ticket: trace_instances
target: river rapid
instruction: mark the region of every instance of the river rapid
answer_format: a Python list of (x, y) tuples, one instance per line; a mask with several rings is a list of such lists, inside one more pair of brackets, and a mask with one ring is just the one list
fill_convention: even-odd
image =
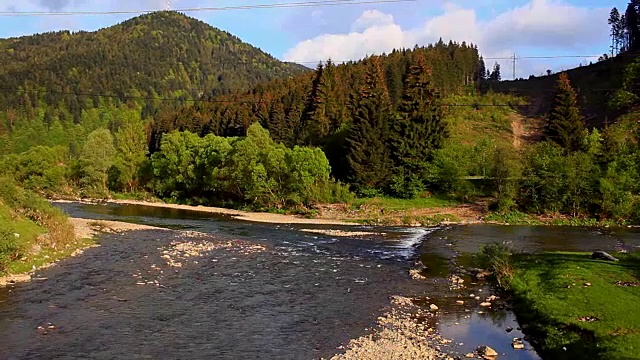
[[(103, 234), (98, 237), (99, 247), (88, 249), (82, 256), (68, 259), (51, 268), (37, 272), (33, 281), (0, 290), (0, 359), (148, 359), (281, 359), (314, 359), (331, 357), (352, 339), (369, 333), (393, 295), (408, 296), (427, 310), (432, 303), (440, 307), (434, 316), (425, 318), (441, 334), (453, 342), (438, 344), (442, 351), (453, 356), (463, 356), (482, 345), (489, 345), (501, 354), (500, 359), (539, 359), (527, 342), (525, 350), (513, 350), (510, 339), (523, 336), (508, 305), (498, 301), (490, 308), (482, 308), (472, 295), (484, 298), (496, 293), (489, 285), (464, 276), (463, 287), (453, 286), (447, 277), (466, 263), (468, 256), (486, 243), (505, 242), (519, 251), (566, 250), (635, 250), (640, 246), (640, 232), (636, 229), (597, 230), (580, 228), (482, 225), (426, 228), (317, 226), (309, 225), (277, 225), (234, 220), (229, 217), (179, 210), (129, 205), (57, 204), (72, 217), (132, 222), (184, 231), (145, 230), (118, 234)], [(180, 267), (170, 266), (166, 255), (177, 242), (191, 241), (195, 243), (211, 240), (228, 240), (228, 246), (211, 248), (201, 257), (183, 257)], [(307, 232), (303, 229), (328, 229), (372, 232), (377, 234), (357, 237), (339, 237)], [(413, 280), (408, 274), (418, 261), (424, 262), (426, 280)]]

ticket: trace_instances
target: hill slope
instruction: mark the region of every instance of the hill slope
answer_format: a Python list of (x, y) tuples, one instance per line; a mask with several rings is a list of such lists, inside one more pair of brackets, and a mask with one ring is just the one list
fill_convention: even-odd
[[(622, 85), (622, 77), (625, 67), (637, 58), (638, 54), (627, 53), (586, 66), (579, 67), (565, 71), (577, 93), (579, 104), (588, 127), (603, 127), (608, 123), (612, 123), (621, 113), (613, 110), (608, 106), (608, 102), (611, 97)], [(507, 93), (527, 98), (529, 102), (528, 106), (522, 108), (522, 114), (529, 117), (529, 121), (534, 122), (548, 113), (559, 73), (547, 76), (533, 77), (526, 80), (505, 81), (490, 83), (490, 88), (496, 92)]]
[(432, 45), (410, 49), (395, 50), (388, 55), (374, 56), (366, 60), (337, 65), (330, 63), (312, 73), (305, 73), (290, 79), (279, 79), (257, 86), (251, 90), (215, 97), (209, 101), (189, 104), (175, 112), (166, 112), (155, 118), (150, 149), (155, 150), (160, 142), (161, 135), (174, 130), (188, 130), (203, 135), (210, 133), (223, 136), (242, 136), (251, 123), (259, 122), (270, 131), (274, 139), (290, 146), (311, 144), (318, 145), (339, 141), (344, 132), (344, 128), (354, 113), (350, 105), (353, 96), (364, 83), (364, 74), (371, 59), (379, 60), (385, 81), (384, 90), (389, 95), (393, 109), (399, 103), (404, 87), (406, 70), (416, 56), (424, 56), (430, 72), (430, 81), (444, 95), (462, 94), (474, 91), (484, 64), (475, 45), (464, 43), (445, 43), (441, 41)]
[[(14, 108), (31, 112), (37, 108), (56, 113), (62, 108), (68, 108), (59, 115), (63, 120), (71, 116), (78, 122), (82, 109), (132, 100), (140, 104), (144, 98), (178, 98), (188, 99), (208, 95), (223, 94), (235, 90), (253, 87), (256, 83), (289, 76), (303, 72), (307, 69), (297, 64), (284, 63), (228, 33), (212, 27), (205, 23), (175, 12), (158, 12), (134, 18), (117, 25), (94, 32), (57, 32), (0, 40), (0, 108)], [(169, 102), (145, 101), (148, 116), (157, 108)], [(21, 94), (19, 89), (27, 89), (27, 94)], [(99, 97), (91, 94), (109, 95)]]

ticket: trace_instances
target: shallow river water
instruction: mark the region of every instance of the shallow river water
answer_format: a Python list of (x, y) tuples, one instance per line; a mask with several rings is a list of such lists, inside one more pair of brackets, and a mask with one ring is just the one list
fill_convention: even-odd
[[(351, 339), (368, 333), (389, 302), (390, 295), (401, 295), (420, 299), (425, 308), (434, 303), (440, 308), (436, 316), (427, 320), (453, 343), (440, 345), (445, 353), (461, 356), (484, 344), (498, 350), (501, 359), (539, 359), (527, 342), (525, 350), (512, 350), (511, 338), (523, 336), (512, 312), (498, 303), (490, 309), (483, 309), (470, 295), (485, 297), (495, 293), (486, 283), (474, 283), (468, 277), (461, 289), (453, 288), (446, 278), (468, 254), (477, 251), (482, 244), (505, 241), (518, 251), (563, 250), (630, 250), (640, 247), (640, 233), (636, 230), (595, 230), (571, 228), (479, 225), (430, 228), (355, 227), (356, 231), (370, 231), (382, 234), (360, 238), (341, 238), (305, 232), (301, 229), (355, 229), (338, 226), (278, 225), (246, 222), (203, 213), (128, 205), (56, 204), (74, 217), (116, 220), (194, 231), (265, 247), (262, 252), (246, 252), (230, 248), (213, 250), (203, 258), (185, 261), (182, 268), (169, 267), (162, 257), (162, 250), (181, 237), (177, 232), (158, 230), (99, 235), (100, 247), (88, 249), (83, 255), (65, 260), (54, 267), (38, 272), (34, 281), (0, 290), (0, 359), (187, 359), (314, 359), (331, 356)], [(407, 274), (418, 259), (427, 266), (427, 280), (412, 280)], [(464, 299), (465, 305), (456, 305), (457, 299)]]

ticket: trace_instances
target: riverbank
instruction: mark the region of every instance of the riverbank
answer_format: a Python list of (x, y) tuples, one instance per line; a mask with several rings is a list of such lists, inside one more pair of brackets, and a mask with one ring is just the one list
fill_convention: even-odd
[(311, 218), (306, 218), (298, 216), (260, 212), (251, 212), (217, 207), (184, 205), (159, 202), (154, 202), (134, 200), (122, 200), (114, 199), (102, 200), (87, 199), (80, 201), (58, 200), (52, 200), (60, 203), (69, 202), (108, 203), (122, 205), (136, 205), (193, 211), (208, 213), (213, 214), (227, 215), (239, 220), (255, 222), (278, 224), (289, 224), (293, 223), (298, 224), (325, 225), (357, 225), (352, 222), (348, 222), (335, 219)]
[(63, 246), (55, 247), (45, 247), (38, 243), (37, 238), (43, 236), (43, 233), (25, 242), (23, 245), (28, 250), (24, 251), (21, 257), (10, 262), (7, 267), (7, 274), (0, 277), (0, 287), (22, 282), (31, 281), (33, 272), (54, 266), (58, 262), (70, 257), (82, 255), (86, 249), (99, 246), (93, 239), (99, 232), (118, 233), (137, 230), (158, 230), (162, 228), (114, 221), (94, 220), (74, 218), (69, 218), (67, 223), (73, 227), (73, 239), (68, 239)]
[(512, 255), (513, 274), (507, 285), (514, 298), (514, 310), (526, 333), (533, 337), (536, 347), (543, 356), (555, 359), (589, 358), (594, 359), (637, 359), (640, 352), (640, 312), (637, 307), (640, 300), (640, 253), (628, 254), (613, 254), (621, 261), (615, 262), (590, 259), (590, 253), (555, 252), (530, 255)]
[(391, 300), (391, 309), (378, 318), (376, 329), (371, 333), (350, 341), (343, 353), (333, 356), (330, 360), (361, 360), (400, 359), (404, 360), (415, 359), (433, 360), (438, 359), (454, 359), (448, 355), (436, 350), (436, 345), (451, 342), (451, 340), (445, 339), (423, 321), (417, 320), (426, 317), (432, 317), (434, 313), (425, 311), (413, 304), (411, 299), (400, 296), (393, 296)]
[[(96, 204), (97, 203), (109, 203), (123, 205), (135, 205), (192, 211), (223, 215), (246, 221), (277, 224), (296, 224), (350, 226), (359, 225), (397, 226), (411, 226), (415, 227), (426, 226), (488, 224), (503, 225), (537, 225), (591, 227), (636, 227), (625, 223), (618, 223), (609, 220), (601, 221), (589, 218), (572, 217), (555, 214), (533, 215), (515, 211), (508, 213), (496, 213), (488, 210), (488, 199), (466, 204), (461, 204), (451, 200), (441, 198), (413, 199), (369, 198), (371, 199), (359, 199), (352, 204), (317, 204), (308, 215), (282, 214), (246, 211), (217, 207), (174, 204), (157, 201), (114, 199), (50, 200), (62, 203), (75, 202)], [(344, 232), (344, 233), (330, 233), (336, 236), (363, 236), (372, 234)]]

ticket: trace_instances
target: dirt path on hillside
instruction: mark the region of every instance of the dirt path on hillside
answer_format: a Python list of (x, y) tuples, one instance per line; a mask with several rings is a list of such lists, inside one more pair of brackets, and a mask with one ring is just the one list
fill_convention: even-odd
[(529, 144), (541, 141), (543, 137), (544, 121), (542, 118), (538, 118), (526, 117), (520, 114), (514, 113), (511, 117), (511, 123), (513, 134), (513, 146), (517, 149), (521, 149), (525, 144)]
[(525, 131), (523, 121), (523, 117), (518, 114), (513, 114), (511, 124), (513, 131), (513, 145), (516, 149), (520, 149), (522, 147), (523, 137)]

